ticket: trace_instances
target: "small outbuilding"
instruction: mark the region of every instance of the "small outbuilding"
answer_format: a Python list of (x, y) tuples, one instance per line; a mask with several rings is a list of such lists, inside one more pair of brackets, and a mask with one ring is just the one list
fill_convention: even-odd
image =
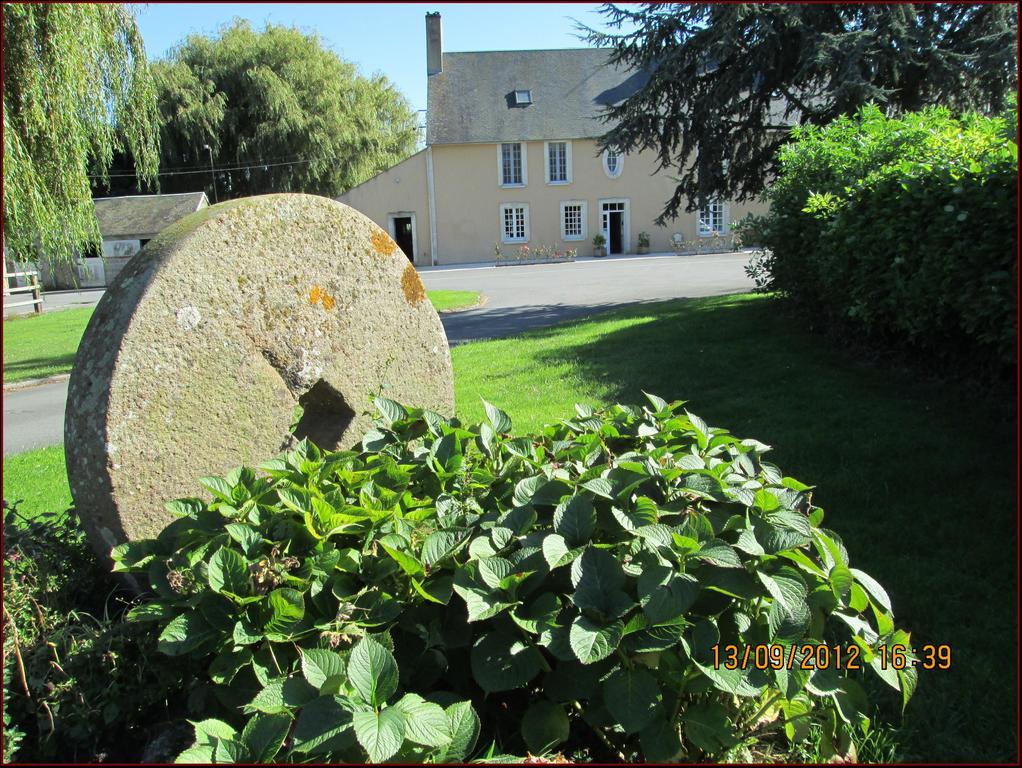
[(209, 204), (204, 191), (190, 193), (127, 196), (94, 199), (96, 214), (103, 240), (103, 259), (85, 259), (86, 262), (99, 262), (98, 267), (99, 276), (104, 278), (102, 285), (108, 285), (130, 259), (151, 239), (168, 226)]
[(188, 215), (209, 205), (206, 195), (202, 191), (190, 193), (124, 196), (94, 199), (97, 219), (102, 238), (102, 253), (79, 258), (73, 267), (63, 267), (55, 273), (40, 263), (40, 277), (45, 286), (51, 288), (103, 288), (110, 284), (131, 258), (151, 239), (168, 226)]

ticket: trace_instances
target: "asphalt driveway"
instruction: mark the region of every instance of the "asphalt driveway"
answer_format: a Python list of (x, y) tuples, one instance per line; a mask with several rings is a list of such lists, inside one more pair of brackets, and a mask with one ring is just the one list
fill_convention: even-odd
[[(710, 296), (749, 290), (755, 287), (743, 270), (750, 257), (748, 253), (684, 256), (660, 255), (578, 260), (573, 263), (526, 266), (459, 266), (426, 268), (419, 271), (427, 289), (469, 290), (482, 292), (487, 299), (480, 308), (444, 315), (442, 319), (450, 344), (509, 335), (629, 304), (687, 297)], [(62, 442), (67, 381), (3, 393), (4, 456)], [(89, 298), (98, 301), (100, 294)]]
[(421, 275), (428, 289), (440, 289), (480, 291), (488, 298), (482, 307), (445, 316), (444, 323), (450, 344), (509, 335), (633, 303), (658, 301), (676, 298), (717, 295), (752, 289), (754, 285), (743, 271), (751, 256), (746, 253), (691, 256), (659, 255), (580, 260), (572, 263), (525, 266), (444, 267), (422, 270)]

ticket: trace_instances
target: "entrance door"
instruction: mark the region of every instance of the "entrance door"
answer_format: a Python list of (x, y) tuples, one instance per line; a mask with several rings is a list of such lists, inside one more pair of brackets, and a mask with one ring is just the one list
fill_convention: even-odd
[(396, 216), (392, 218), (393, 234), (393, 239), (410, 261), (414, 262), (414, 254), (413, 225), (411, 216)]
[(607, 240), (608, 254), (623, 254), (627, 249), (628, 240), (626, 214), (628, 205), (623, 201), (607, 201), (601, 203), (601, 228)]

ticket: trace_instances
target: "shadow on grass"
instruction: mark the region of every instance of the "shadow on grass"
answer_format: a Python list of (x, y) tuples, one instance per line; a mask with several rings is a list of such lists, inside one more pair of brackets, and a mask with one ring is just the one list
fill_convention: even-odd
[(610, 302), (583, 304), (574, 303), (518, 305), (510, 307), (494, 307), (484, 306), (440, 316), (449, 342), (452, 346), (471, 341), (502, 338), (529, 331), (540, 337), (559, 332), (555, 325), (625, 308), (663, 305), (662, 300), (639, 302)]
[(10, 379), (12, 375), (17, 375), (21, 378), (32, 378), (33, 376), (22, 374), (28, 374), (34, 371), (51, 371), (55, 369), (62, 369), (69, 372), (73, 366), (76, 350), (66, 354), (17, 360), (16, 362), (4, 362), (5, 379)]
[[(545, 363), (560, 365), (567, 362), (604, 385), (619, 403), (643, 403), (642, 390), (689, 402), (689, 408), (712, 424), (775, 446), (773, 458), (789, 475), (818, 486), (813, 501), (828, 510), (826, 524), (845, 538), (854, 566), (869, 572), (890, 590), (899, 623), (911, 631), (914, 643), (951, 644), (954, 661), (950, 670), (920, 671), (919, 688), (907, 711), (900, 740), (903, 760), (1012, 760), (1016, 745), (1016, 525), (1014, 412), (1012, 408), (963, 400), (952, 387), (918, 378), (909, 371), (883, 370), (859, 362), (827, 339), (811, 336), (774, 300), (745, 296), (641, 306), (615, 315), (635, 321), (583, 344), (562, 344), (540, 354)], [(896, 696), (885, 696), (885, 719), (898, 724)], [(554, 337), (563, 332), (553, 327), (534, 335)]]

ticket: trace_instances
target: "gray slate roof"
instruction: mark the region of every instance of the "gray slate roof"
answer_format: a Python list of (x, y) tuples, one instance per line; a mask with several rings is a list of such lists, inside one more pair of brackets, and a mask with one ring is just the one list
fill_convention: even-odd
[[(607, 63), (608, 49), (566, 49), (556, 50), (443, 53), (443, 72), (428, 77), (427, 144), (485, 143), (506, 141), (593, 138), (605, 133), (607, 126), (597, 118), (603, 107), (621, 101), (642, 86), (648, 78), (645, 74), (617, 68)], [(531, 89), (533, 103), (525, 107), (510, 106), (515, 89)]]
[(156, 195), (139, 195), (93, 199), (102, 237), (110, 239), (128, 236), (152, 236), (176, 221), (208, 204), (204, 192)]

